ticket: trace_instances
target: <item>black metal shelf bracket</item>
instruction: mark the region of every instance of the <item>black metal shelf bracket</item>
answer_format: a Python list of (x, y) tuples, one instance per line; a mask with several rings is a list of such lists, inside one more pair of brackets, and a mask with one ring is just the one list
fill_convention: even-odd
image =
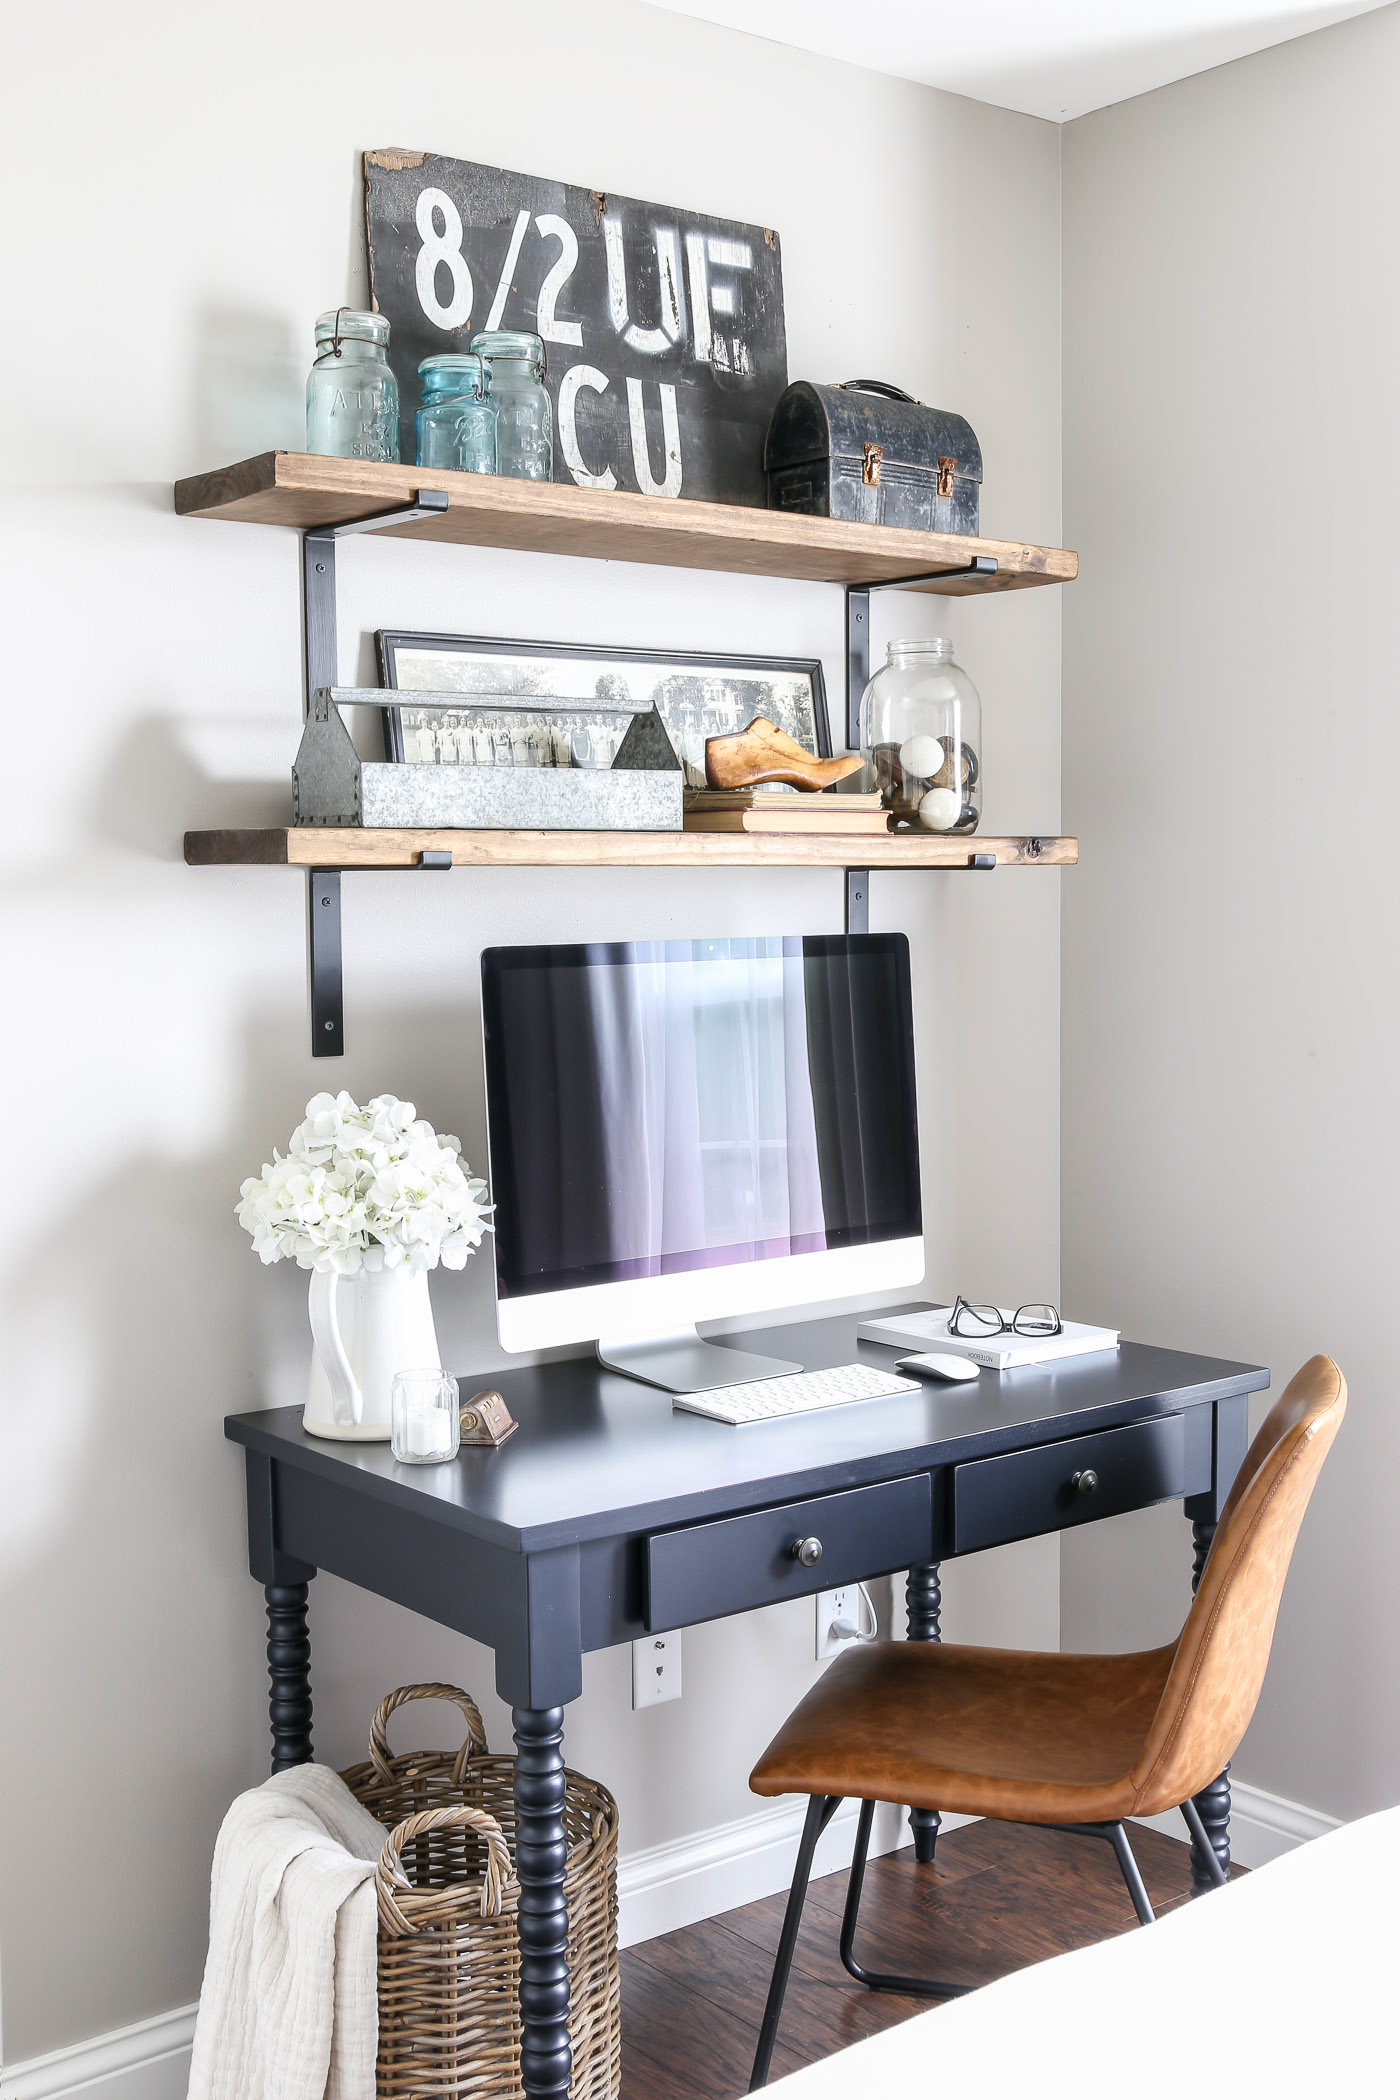
[[(847, 629), (846, 672), (846, 747), (852, 752), (860, 749), (860, 704), (870, 677), (870, 599), (874, 590), (905, 588), (947, 577), (962, 577), (978, 582), (996, 576), (999, 562), (993, 557), (977, 556), (964, 566), (847, 588), (845, 594)], [(866, 933), (869, 929), (869, 870), (845, 870), (844, 920), (846, 933)], [(975, 868), (996, 866), (995, 855), (974, 855), (968, 865)]]
[(451, 506), (447, 491), (424, 489), (415, 492), (409, 504), (365, 517), (303, 532), (303, 578), (305, 703), (309, 708), (310, 696), (317, 689), (339, 684), (336, 618), (336, 541), (341, 538), (382, 531), (411, 521), (444, 513)]
[(870, 678), (870, 598), (873, 591), (916, 587), (922, 583), (959, 578), (976, 584), (992, 579), (998, 572), (998, 563), (995, 557), (977, 556), (965, 565), (845, 588), (847, 629), (846, 746), (849, 751), (859, 750), (859, 715), (861, 699)]
[(308, 952), (313, 1056), (343, 1055), (343, 990), (341, 920), (341, 877), (338, 869), (312, 869), (308, 875)]
[[(870, 870), (849, 868), (844, 870), (844, 929), (847, 934), (862, 934), (869, 932), (869, 904)], [(998, 865), (995, 853), (973, 853), (965, 864), (968, 871), (992, 870)], [(955, 866), (946, 872), (957, 872)]]
[[(450, 501), (447, 491), (420, 489), (409, 503), (392, 510), (302, 533), (304, 704), (308, 709), (313, 691), (339, 684), (335, 552), (338, 538), (373, 532), (447, 511)], [(313, 1057), (344, 1055), (342, 937), (340, 869), (309, 869), (307, 895), (308, 957)], [(420, 867), (451, 867), (451, 854), (423, 853)]]

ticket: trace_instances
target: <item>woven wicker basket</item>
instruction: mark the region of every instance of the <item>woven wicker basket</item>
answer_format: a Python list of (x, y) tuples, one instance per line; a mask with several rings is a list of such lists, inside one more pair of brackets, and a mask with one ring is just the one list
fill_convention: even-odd
[[(376, 2089), (379, 2100), (513, 2100), (521, 2094), (517, 1899), (511, 1848), (514, 1840), (513, 1759), (488, 1754), (480, 1712), (468, 1694), (450, 1685), (404, 1686), (384, 1699), (372, 1722), (368, 1761), (344, 1771), (342, 1778), (365, 1807), (391, 1831), (377, 1870), (379, 2037)], [(568, 1853), (565, 1880), (570, 1978), (571, 2100), (616, 2100), (620, 2090), (620, 2007), (616, 1900), (617, 1808), (610, 1794), (595, 1782), (567, 1771), (564, 1815)], [(460, 1752), (390, 1755), (387, 1720), (405, 1702), (431, 1698), (454, 1702), (466, 1718), (467, 1734)]]

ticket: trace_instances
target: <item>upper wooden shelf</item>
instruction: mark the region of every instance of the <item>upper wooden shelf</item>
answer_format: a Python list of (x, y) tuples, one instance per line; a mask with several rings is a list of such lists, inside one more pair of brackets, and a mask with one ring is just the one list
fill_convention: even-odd
[(253, 865), (329, 869), (412, 868), (424, 852), (451, 853), (455, 866), (642, 866), (659, 867), (852, 866), (864, 868), (966, 868), (991, 854), (998, 865), (1074, 865), (1078, 859), (1078, 840), (1066, 837), (956, 837), (909, 833), (779, 835), (681, 832), (570, 832), (459, 830), (397, 830), (304, 826), (257, 829), (192, 831), (185, 834), (185, 860), (191, 865)]
[[(943, 595), (975, 595), (1073, 580), (1078, 570), (1077, 554), (1053, 548), (808, 517), (772, 511), (445, 471), (277, 451), (176, 483), (175, 508), (179, 514), (311, 529), (355, 522), (405, 506), (420, 488), (445, 489), (450, 499), (446, 512), (384, 527), (383, 535), (849, 585), (894, 584)], [(928, 572), (964, 569), (978, 555), (996, 559), (997, 573), (979, 579)]]

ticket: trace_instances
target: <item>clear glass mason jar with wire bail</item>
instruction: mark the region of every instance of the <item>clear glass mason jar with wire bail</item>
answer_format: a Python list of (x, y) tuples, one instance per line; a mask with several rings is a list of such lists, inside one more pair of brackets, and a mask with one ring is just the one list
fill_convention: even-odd
[(496, 426), (484, 362), (473, 352), (433, 355), (418, 365), (423, 401), (416, 418), (417, 465), (488, 474), (496, 473)]
[(552, 404), (544, 382), (547, 366), (545, 345), (539, 335), (525, 331), (495, 330), (475, 335), (470, 348), (482, 357), (488, 371), (488, 396), (495, 414), (498, 475), (551, 482), (553, 466)]
[(877, 787), (896, 824), (943, 833), (975, 832), (981, 815), (982, 765), (981, 703), (974, 684), (955, 662), (952, 642), (940, 639), (890, 642), (886, 662), (865, 687), (860, 714), (860, 748), (866, 767), (866, 785)]
[(399, 396), (397, 382), (388, 362), (389, 322), (378, 314), (341, 308), (321, 314), (315, 325), (316, 358), (307, 381), (307, 450), (313, 454), (386, 462), (399, 461)]

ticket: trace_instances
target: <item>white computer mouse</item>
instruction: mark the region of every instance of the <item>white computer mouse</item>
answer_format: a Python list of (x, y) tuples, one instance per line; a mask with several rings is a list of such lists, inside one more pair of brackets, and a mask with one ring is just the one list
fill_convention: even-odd
[(895, 1368), (901, 1373), (923, 1378), (953, 1382), (974, 1380), (980, 1377), (980, 1366), (957, 1354), (933, 1352), (907, 1357), (898, 1361)]

